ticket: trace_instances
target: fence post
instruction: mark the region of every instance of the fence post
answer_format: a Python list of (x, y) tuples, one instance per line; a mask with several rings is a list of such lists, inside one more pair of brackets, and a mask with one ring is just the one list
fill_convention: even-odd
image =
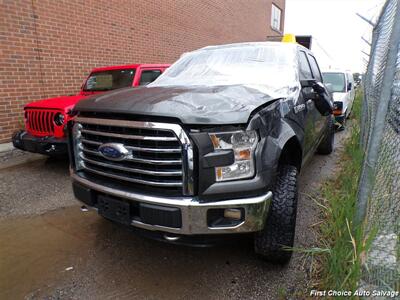
[(370, 128), (369, 128), (367, 123), (369, 114), (368, 99), (368, 89), (367, 85), (371, 83), (371, 70), (375, 56), (376, 46), (376, 33), (373, 33), (372, 38), (371, 45), (370, 56), (366, 72), (362, 81), (363, 98), (362, 109), (362, 115), (360, 127), (360, 143), (366, 150), (368, 139), (367, 132), (369, 133)]
[(365, 217), (367, 209), (368, 201), (373, 185), (373, 180), (371, 180), (371, 174), (373, 174), (376, 166), (383, 134), (385, 126), (385, 122), (392, 93), (392, 86), (396, 70), (397, 54), (398, 54), (400, 39), (400, 4), (397, 2), (395, 16), (393, 26), (393, 30), (390, 39), (386, 67), (384, 73), (381, 91), (375, 117), (375, 124), (371, 124), (372, 128), (371, 139), (368, 143), (368, 147), (365, 159), (366, 162), (364, 167), (359, 186), (358, 199), (355, 220), (355, 224), (361, 224)]

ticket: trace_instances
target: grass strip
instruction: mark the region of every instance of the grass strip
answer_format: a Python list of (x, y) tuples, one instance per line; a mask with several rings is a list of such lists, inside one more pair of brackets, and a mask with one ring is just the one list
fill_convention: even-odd
[(360, 143), (360, 129), (362, 93), (358, 91), (353, 107), (353, 123), (345, 130), (351, 130), (351, 134), (345, 145), (344, 152), (341, 158), (341, 166), (337, 178), (328, 182), (322, 187), (321, 196), (321, 207), (323, 215), (323, 221), (320, 226), (321, 243), (326, 251), (318, 251), (318, 267), (315, 275), (318, 279), (317, 287), (321, 290), (344, 290), (353, 291), (357, 290), (358, 285), (361, 275), (361, 265), (370, 244), (371, 238), (365, 239), (361, 227), (354, 224), (353, 220), (356, 208), (358, 187), (364, 156)]

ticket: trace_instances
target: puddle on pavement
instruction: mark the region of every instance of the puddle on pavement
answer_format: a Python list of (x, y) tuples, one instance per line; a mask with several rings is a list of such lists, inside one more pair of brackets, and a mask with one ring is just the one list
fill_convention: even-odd
[[(20, 299), (38, 290), (51, 287), (51, 283), (71, 276), (77, 267), (76, 263), (85, 259), (89, 247), (97, 230), (90, 230), (100, 221), (94, 212), (85, 212), (84, 218), (78, 207), (74, 206), (40, 215), (29, 217), (6, 218), (0, 221), (0, 299)], [(65, 270), (71, 267), (75, 269)]]
[[(172, 298), (184, 295), (191, 297), (195, 288), (199, 296), (211, 293), (220, 293), (231, 284), (233, 274), (224, 274), (233, 267), (225, 261), (240, 262), (247, 267), (260, 268), (259, 261), (252, 256), (252, 245), (239, 244), (233, 249), (229, 246), (202, 249), (165, 244), (140, 237), (129, 230), (105, 220), (97, 215), (95, 211), (81, 212), (79, 206), (75, 206), (28, 217), (6, 218), (0, 221), (0, 299), (15, 299), (72, 298), (128, 298), (139, 297)], [(209, 290), (214, 284), (224, 288)]]

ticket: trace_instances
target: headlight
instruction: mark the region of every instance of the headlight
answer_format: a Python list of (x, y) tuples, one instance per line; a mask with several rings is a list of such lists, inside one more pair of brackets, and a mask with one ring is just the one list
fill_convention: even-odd
[(343, 102), (334, 102), (333, 107), (333, 111), (334, 115), (341, 115), (343, 110)]
[(81, 133), (82, 125), (78, 123), (73, 124), (72, 133), (73, 147), (74, 153), (75, 167), (76, 171), (78, 171), (83, 168), (83, 161), (81, 157), (82, 152), (81, 145)]
[(231, 149), (234, 151), (235, 161), (232, 165), (221, 167), (215, 167), (216, 177), (216, 181), (227, 181), (248, 178), (253, 177), (255, 173), (254, 154), (255, 149), (258, 142), (258, 137), (256, 131), (235, 131), (237, 132), (217, 133), (210, 133), (209, 135), (212, 141), (215, 150), (224, 149)]
[(54, 122), (57, 126), (61, 126), (64, 125), (65, 120), (65, 116), (61, 113), (56, 113), (54, 117)]

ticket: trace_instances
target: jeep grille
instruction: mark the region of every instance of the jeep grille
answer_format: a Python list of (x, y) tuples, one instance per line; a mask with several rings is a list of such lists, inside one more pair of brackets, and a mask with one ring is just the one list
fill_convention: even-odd
[(57, 111), (51, 110), (26, 109), (25, 111), (27, 120), (26, 122), (27, 130), (31, 133), (35, 135), (43, 136), (52, 135), (54, 134), (54, 122), (53, 124), (54, 117)]

